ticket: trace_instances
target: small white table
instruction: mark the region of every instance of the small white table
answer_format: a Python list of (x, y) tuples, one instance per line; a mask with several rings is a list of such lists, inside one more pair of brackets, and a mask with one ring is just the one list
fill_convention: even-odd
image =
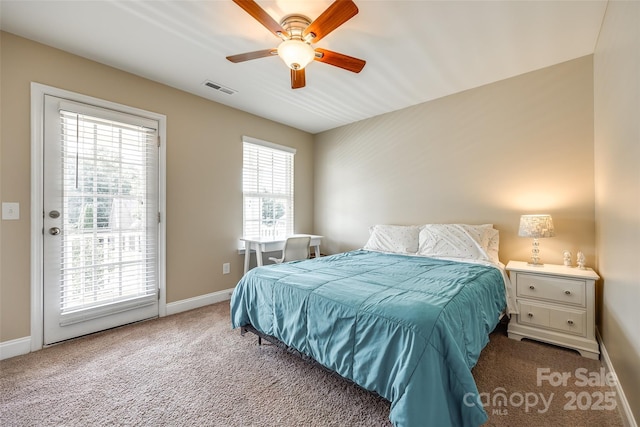
[[(244, 274), (246, 274), (249, 269), (251, 250), (254, 250), (256, 254), (257, 266), (263, 266), (262, 253), (283, 250), (286, 238), (277, 239), (269, 238), (258, 238), (242, 237), (240, 240), (245, 242)], [(323, 236), (315, 235), (307, 235), (311, 237), (310, 247), (314, 248), (315, 256), (320, 258), (320, 246)], [(299, 233), (294, 236), (301, 236)]]
[(583, 356), (592, 359), (599, 359), (600, 351), (595, 332), (595, 282), (600, 278), (591, 268), (583, 270), (562, 265), (545, 264), (541, 266), (531, 266), (522, 261), (509, 261), (506, 267), (513, 287), (514, 286), (519, 313), (512, 317), (508, 327), (508, 337), (517, 340), (528, 338), (575, 349)]

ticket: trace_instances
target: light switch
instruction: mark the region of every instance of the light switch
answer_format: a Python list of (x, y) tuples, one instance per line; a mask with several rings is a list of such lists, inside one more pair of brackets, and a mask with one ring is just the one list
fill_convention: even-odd
[(19, 203), (15, 202), (2, 202), (2, 220), (18, 220), (20, 215), (19, 210)]

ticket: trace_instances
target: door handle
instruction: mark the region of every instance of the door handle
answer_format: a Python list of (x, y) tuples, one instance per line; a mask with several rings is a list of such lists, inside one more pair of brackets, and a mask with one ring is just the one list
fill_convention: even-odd
[(50, 234), (56, 236), (54, 235), (59, 235), (61, 231), (59, 227), (51, 227), (49, 231)]

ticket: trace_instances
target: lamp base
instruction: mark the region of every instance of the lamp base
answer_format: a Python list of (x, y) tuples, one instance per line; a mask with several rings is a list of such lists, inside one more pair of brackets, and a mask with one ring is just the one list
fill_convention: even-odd
[(538, 238), (533, 238), (531, 254), (531, 260), (532, 261), (528, 262), (528, 266), (532, 266), (539, 267), (543, 266), (544, 264), (539, 262), (540, 258), (539, 254), (540, 252), (539, 247), (539, 243)]

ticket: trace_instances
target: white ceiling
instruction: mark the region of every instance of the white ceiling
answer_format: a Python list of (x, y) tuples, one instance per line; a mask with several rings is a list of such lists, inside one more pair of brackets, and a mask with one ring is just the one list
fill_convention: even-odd
[[(315, 133), (490, 83), (593, 53), (607, 2), (570, 0), (552, 1), (442, 1), (354, 0), (359, 9), (358, 14), (315, 45), (366, 60), (362, 73), (356, 74), (316, 61), (306, 68), (306, 88), (291, 90), (288, 68), (278, 57), (266, 58), (235, 64), (224, 59), (229, 55), (276, 47), (279, 40), (230, 0), (200, 1), (54, 1), (0, 0), (0, 25), (1, 29), (293, 127)], [(256, 0), (277, 21), (287, 14), (300, 13), (315, 19), (330, 5), (333, 0)], [(207, 79), (235, 90), (236, 94), (228, 95), (202, 86)]]

